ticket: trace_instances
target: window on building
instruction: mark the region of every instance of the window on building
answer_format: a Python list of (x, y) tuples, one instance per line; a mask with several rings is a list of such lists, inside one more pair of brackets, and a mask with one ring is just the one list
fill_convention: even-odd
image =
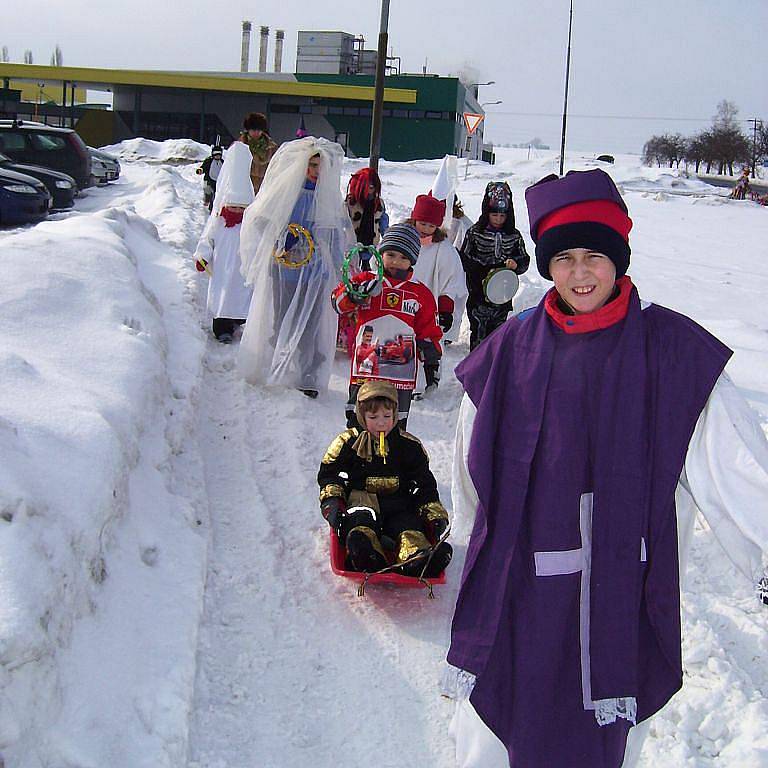
[(466, 138), (465, 146), (465, 150), (466, 152), (470, 152), (472, 148), (472, 136), (468, 135)]
[(313, 108), (311, 104), (303, 104), (299, 105), (299, 113), (302, 114), (312, 114), (313, 110)]
[(368, 117), (372, 116), (373, 111), (372, 108), (368, 107), (361, 107), (359, 112), (361, 116)]
[(443, 115), (447, 113), (436, 111), (426, 111), (424, 116), (428, 119), (444, 119)]
[(343, 107), (343, 114), (349, 116), (359, 116), (359, 107)]
[(344, 112), (344, 108), (339, 106), (329, 106), (328, 109), (328, 114), (333, 115), (342, 115)]
[(408, 110), (404, 109), (392, 109), (392, 117), (403, 118), (408, 118), (409, 114)]
[(425, 116), (425, 110), (409, 110), (409, 118), (414, 119), (423, 119)]

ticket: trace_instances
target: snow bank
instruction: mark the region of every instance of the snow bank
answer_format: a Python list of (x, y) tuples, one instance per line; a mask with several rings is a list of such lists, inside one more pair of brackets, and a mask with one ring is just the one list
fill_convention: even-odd
[(178, 139), (162, 141), (157, 141), (141, 138), (135, 138), (99, 148), (104, 151), (112, 154), (125, 161), (143, 160), (164, 163), (201, 161), (210, 155), (211, 149), (210, 145), (204, 144), (188, 139)]
[(0, 404), (0, 671), (0, 753), (9, 767), (102, 765), (171, 766), (182, 762), (205, 566), (204, 505), (187, 486), (184, 499), (175, 494), (175, 465), (195, 471), (195, 455), (184, 457), (184, 437), (193, 429), (195, 393), (203, 342), (178, 276), (180, 258), (160, 237), (156, 226), (127, 206), (88, 214), (74, 214), (2, 237), (4, 280), (0, 330), (4, 342), (0, 355), (4, 395)]

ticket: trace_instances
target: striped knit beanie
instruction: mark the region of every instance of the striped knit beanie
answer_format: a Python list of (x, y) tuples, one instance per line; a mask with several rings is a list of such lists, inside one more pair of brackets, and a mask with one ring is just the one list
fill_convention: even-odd
[(378, 249), (381, 254), (388, 250), (397, 251), (406, 257), (413, 266), (417, 261), (421, 245), (420, 238), (418, 233), (414, 226), (403, 223), (393, 225), (388, 228), (378, 244)]
[(628, 238), (632, 225), (625, 203), (611, 177), (600, 169), (586, 171), (572, 171), (560, 178), (552, 174), (527, 189), (525, 193), (528, 208), (531, 236), (536, 244), (537, 269), (544, 278), (550, 280), (549, 263), (552, 256), (561, 251), (573, 248), (586, 248), (605, 254), (615, 265), (617, 278), (623, 276), (628, 269), (631, 253)]

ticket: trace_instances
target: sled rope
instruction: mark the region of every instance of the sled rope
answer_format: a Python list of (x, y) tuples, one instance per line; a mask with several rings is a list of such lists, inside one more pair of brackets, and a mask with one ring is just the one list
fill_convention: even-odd
[(420, 575), (415, 578), (427, 589), (427, 599), (434, 599), (434, 594), (432, 584), (423, 576), (437, 548), (444, 542), (445, 542), (450, 534), (451, 528), (450, 523), (446, 530), (437, 542), (427, 550), (422, 550), (418, 552), (401, 562), (393, 564), (374, 572), (364, 574), (364, 579), (360, 584), (357, 591), (357, 595), (361, 598), (365, 596), (365, 589), (369, 579), (373, 576), (386, 573), (394, 570), (412, 562), (416, 562), (424, 559), (425, 561)]

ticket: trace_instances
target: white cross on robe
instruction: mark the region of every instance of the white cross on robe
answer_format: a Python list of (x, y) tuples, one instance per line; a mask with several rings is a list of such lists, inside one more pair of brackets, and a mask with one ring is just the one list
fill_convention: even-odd
[[(580, 650), (583, 709), (595, 712), (597, 721), (601, 726), (615, 722), (618, 716), (635, 723), (636, 715), (636, 700), (632, 697), (623, 697), (612, 699), (593, 700), (591, 690), (590, 646), (590, 589), (591, 577), (593, 493), (581, 494), (579, 520), (581, 547), (577, 549), (534, 552), (535, 574), (540, 577), (550, 577), (580, 573)], [(641, 562), (646, 560), (645, 540), (641, 538)]]

